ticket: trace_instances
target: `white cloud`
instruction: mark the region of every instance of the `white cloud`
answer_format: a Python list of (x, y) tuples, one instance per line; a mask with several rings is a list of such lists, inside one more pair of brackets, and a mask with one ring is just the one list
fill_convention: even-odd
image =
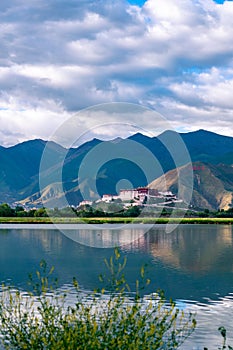
[[(65, 2), (52, 0), (47, 1), (35, 0), (24, 4), (19, 0), (13, 0), (0, 2), (0, 117), (2, 122), (0, 128), (2, 134), (0, 144), (18, 142), (20, 138), (12, 135), (21, 135), (26, 138), (37, 137), (46, 138), (51, 130), (76, 111), (94, 104), (117, 101), (140, 103), (155, 108), (169, 119), (176, 128), (196, 129), (203, 127), (220, 132), (231, 129), (232, 118), (233, 66), (233, 1), (226, 1), (221, 5), (211, 0), (148, 0), (143, 7), (131, 6), (122, 0), (114, 1), (110, 0), (82, 1), (69, 0)], [(143, 119), (145, 129), (152, 128), (151, 121)], [(45, 114), (50, 121), (48, 128), (44, 128)], [(25, 132), (20, 125), (26, 125)], [(17, 100), (17, 111), (14, 105)]]
[(59, 126), (61, 124), (71, 116), (60, 106), (52, 100), (42, 100), (39, 106), (39, 102), (34, 108), (32, 103), (22, 99), (18, 99), (18, 100), (11, 96), (6, 95), (2, 97), (2, 101), (0, 111), (0, 119), (1, 131), (0, 129), (1, 144), (7, 147), (13, 144), (25, 141), (25, 140), (38, 138), (49, 139), (50, 135), (54, 133)]

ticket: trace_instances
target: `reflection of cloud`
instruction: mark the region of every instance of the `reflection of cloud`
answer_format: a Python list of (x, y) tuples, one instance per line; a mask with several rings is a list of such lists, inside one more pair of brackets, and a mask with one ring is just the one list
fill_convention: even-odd
[[(1, 86), (0, 101), (0, 119), (8, 122), (9, 128), (21, 133), (20, 124), (28, 125), (22, 138), (38, 137), (47, 138), (57, 125), (73, 113), (84, 107), (103, 102), (122, 101), (145, 104), (154, 108), (166, 116), (176, 128), (190, 129), (205, 128), (228, 134), (232, 133), (232, 82), (233, 24), (232, 20), (233, 10), (233, 1), (226, 1), (221, 5), (211, 0), (206, 1), (200, 0), (175, 1), (167, 0), (147, 0), (143, 7), (133, 6), (124, 1), (78, 1), (55, 2), (50, 0), (45, 3), (39, 0), (24, 4), (18, 0), (13, 0), (7, 3), (3, 1), (0, 5), (0, 82)], [(144, 129), (151, 129), (151, 118), (144, 118)], [(3, 143), (13, 143), (15, 139), (6, 137)], [(14, 104), (22, 106), (15, 111)], [(36, 130), (33, 123), (37, 123)], [(215, 123), (210, 122), (215, 118)], [(46, 131), (43, 124), (47, 126)]]
[(143, 225), (143, 227), (139, 228), (135, 225), (129, 225), (125, 224), (115, 226), (114, 223), (109, 229), (107, 225), (96, 225), (84, 224), (82, 225), (75, 225), (76, 229), (64, 229), (64, 225), (60, 227), (61, 231), (69, 238), (74, 241), (90, 247), (101, 248), (124, 247), (139, 241), (143, 241), (143, 237), (145, 233), (152, 225)]
[[(40, 234), (38, 235), (35, 234), (36, 231), (31, 230), (30, 234), (27, 227), (27, 229), (26, 229), (22, 229), (20, 233), (20, 238), (21, 236), (24, 241), (28, 241), (31, 245), (31, 242), (35, 243), (35, 245), (41, 245), (43, 249), (44, 252), (48, 252), (51, 253), (54, 249), (57, 251), (61, 251), (62, 249), (62, 236), (58, 234), (54, 231), (54, 233), (48, 240), (48, 235), (46, 231), (45, 230), (41, 230)], [(38, 226), (37, 229), (38, 231)]]

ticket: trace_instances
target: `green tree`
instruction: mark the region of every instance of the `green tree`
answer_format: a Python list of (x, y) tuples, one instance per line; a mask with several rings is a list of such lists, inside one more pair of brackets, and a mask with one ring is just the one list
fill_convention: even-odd
[(5, 217), (10, 217), (15, 216), (15, 213), (14, 209), (13, 209), (6, 203), (4, 203), (0, 205), (0, 216)]
[(138, 217), (140, 215), (141, 211), (140, 207), (138, 206), (132, 206), (126, 210), (124, 214), (124, 216), (133, 217)]
[(47, 217), (48, 216), (45, 208), (43, 207), (44, 208), (40, 208), (35, 211), (34, 214), (35, 217)]
[(31, 209), (27, 212), (27, 216), (30, 217), (34, 217), (35, 215), (36, 209)]

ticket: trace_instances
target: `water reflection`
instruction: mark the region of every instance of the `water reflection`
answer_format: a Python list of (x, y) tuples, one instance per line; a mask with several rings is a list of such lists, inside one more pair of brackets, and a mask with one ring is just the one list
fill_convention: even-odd
[(153, 282), (147, 291), (151, 292), (159, 287), (165, 290), (167, 294), (175, 299), (185, 299), (201, 301), (205, 298), (217, 299), (224, 296), (233, 291), (233, 256), (232, 227), (216, 225), (180, 225), (171, 233), (165, 233), (163, 225), (156, 226), (145, 234), (141, 225), (133, 225), (130, 231), (129, 225), (121, 229), (114, 225), (112, 231), (108, 224), (101, 230), (88, 231), (82, 227), (78, 231), (69, 227), (65, 236), (51, 226), (44, 229), (39, 226), (18, 227), (0, 230), (0, 281), (10, 279), (17, 285), (26, 286), (27, 274), (37, 268), (41, 259), (45, 259), (48, 263), (55, 266), (61, 284), (71, 282), (73, 275), (77, 277), (84, 288), (95, 288), (98, 283), (98, 275), (104, 271), (103, 259), (113, 254), (113, 249), (94, 248), (82, 245), (69, 239), (86, 235), (88, 239), (98, 246), (105, 246), (112, 245), (113, 241), (120, 245), (122, 250), (128, 257), (128, 262), (126, 274), (132, 287), (142, 264), (148, 263), (148, 276)]
[(161, 259), (165, 263), (183, 271), (200, 274), (210, 271), (214, 269), (215, 272), (220, 271), (230, 271), (233, 265), (232, 244), (232, 226), (221, 226), (192, 225), (188, 226), (181, 225), (171, 234), (166, 234), (159, 228), (149, 231), (147, 246), (151, 254), (157, 259)]
[(196, 314), (197, 326), (195, 331), (185, 342), (180, 349), (183, 350), (203, 350), (205, 345), (209, 349), (222, 349), (222, 338), (218, 330), (219, 326), (224, 326), (227, 330), (227, 343), (232, 346), (233, 344), (233, 326), (232, 321), (233, 299), (233, 294), (231, 293), (225, 297), (218, 300), (219, 301), (208, 300), (208, 304), (204, 304), (195, 302), (185, 301), (178, 301), (178, 305), (185, 305), (185, 310)]
[(80, 225), (75, 225), (70, 228), (66, 224), (66, 228), (60, 226), (60, 231), (66, 236), (75, 242), (83, 244), (88, 247), (101, 248), (110, 248), (119, 247), (133, 243), (134, 242), (138, 242), (141, 238), (143, 241), (145, 233), (149, 231), (153, 227), (152, 225), (124, 224), (109, 224), (95, 225), (84, 224)]
[[(116, 226), (111, 230), (109, 226), (103, 226), (103, 230), (89, 231), (81, 227), (79, 231), (69, 226), (65, 236), (52, 226), (45, 226), (43, 230), (41, 225), (3, 227), (0, 231), (0, 281), (9, 281), (15, 285), (27, 289), (27, 274), (36, 270), (41, 259), (45, 259), (49, 265), (53, 265), (60, 282), (60, 288), (70, 283), (73, 276), (77, 277), (81, 287), (89, 290), (99, 286), (98, 275), (104, 271), (104, 258), (109, 258), (113, 253), (113, 249), (107, 249), (103, 248), (112, 244), (121, 245), (121, 251), (127, 255), (128, 261), (125, 273), (132, 290), (134, 286), (134, 281), (138, 278), (141, 265), (147, 263), (147, 277), (153, 281), (145, 291), (146, 295), (153, 292), (159, 287), (165, 290), (167, 296), (177, 300), (180, 307), (197, 312), (198, 328), (193, 337), (185, 343), (183, 349), (203, 349), (203, 345), (216, 348), (220, 341), (217, 329), (221, 324), (230, 328), (233, 305), (233, 235), (232, 226), (212, 225), (180, 225), (171, 233), (165, 233), (164, 226), (160, 225), (154, 227), (149, 231), (144, 233), (142, 225), (127, 226), (127, 230)], [(101, 246), (102, 248), (96, 248), (79, 244), (74, 241), (77, 237), (91, 241), (96, 246)]]

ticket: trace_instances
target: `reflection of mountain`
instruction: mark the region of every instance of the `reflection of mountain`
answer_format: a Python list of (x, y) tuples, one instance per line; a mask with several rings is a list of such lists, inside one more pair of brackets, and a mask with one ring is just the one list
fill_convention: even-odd
[[(180, 225), (173, 233), (169, 234), (159, 229), (152, 229), (147, 235), (147, 246), (149, 251), (155, 259), (158, 259), (174, 268), (190, 273), (207, 273), (208, 271), (219, 270), (228, 270), (229, 266), (233, 265), (233, 253), (230, 259), (228, 255), (233, 246), (233, 241), (232, 226), (222, 226), (219, 232), (209, 227), (198, 225), (199, 226), (192, 225), (188, 226)], [(224, 259), (224, 263), (220, 260)]]

